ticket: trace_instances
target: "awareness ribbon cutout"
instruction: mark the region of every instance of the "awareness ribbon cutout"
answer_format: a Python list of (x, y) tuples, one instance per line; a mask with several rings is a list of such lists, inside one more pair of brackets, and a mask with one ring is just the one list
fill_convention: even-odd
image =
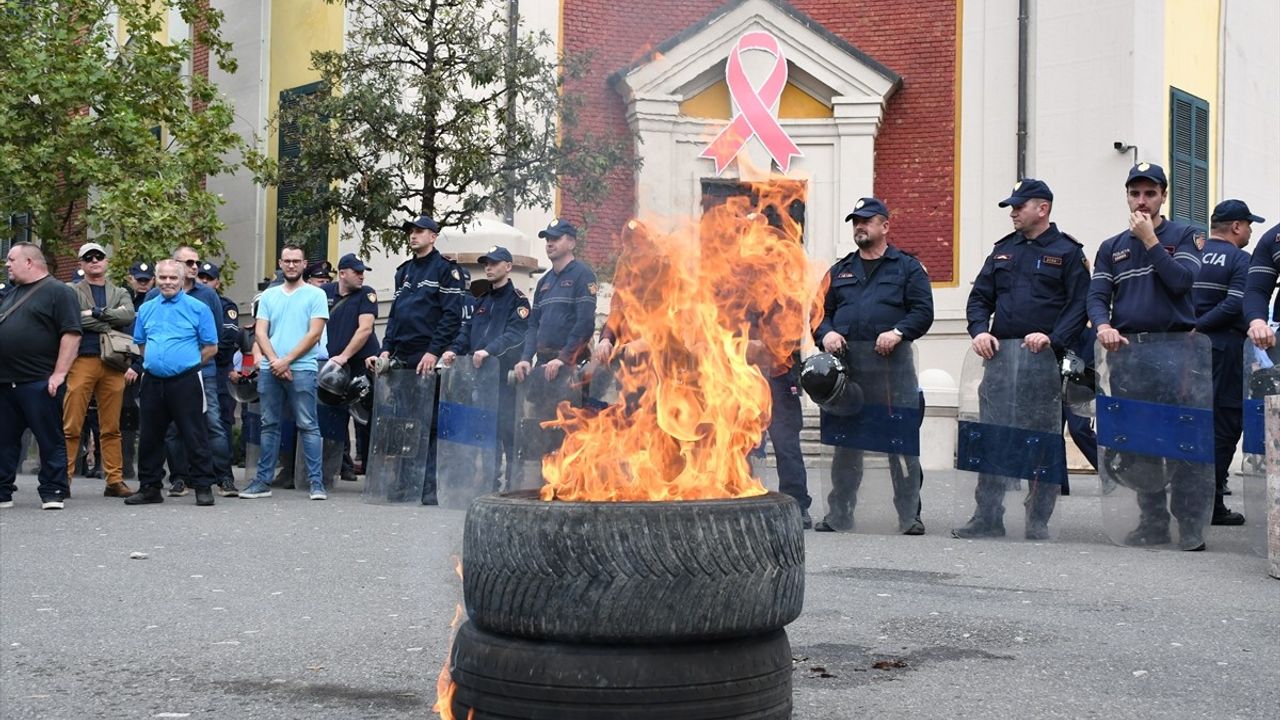
[[(792, 156), (802, 156), (801, 152), (778, 122), (770, 109), (778, 100), (787, 81), (787, 65), (776, 38), (767, 32), (757, 31), (742, 35), (727, 59), (726, 82), (732, 98), (740, 110), (732, 120), (704, 150), (699, 157), (714, 159), (718, 175), (753, 136), (757, 136), (783, 173), (787, 173)], [(774, 55), (775, 61), (769, 75), (758, 89), (752, 86), (742, 66), (741, 52), (751, 49), (762, 50)]]

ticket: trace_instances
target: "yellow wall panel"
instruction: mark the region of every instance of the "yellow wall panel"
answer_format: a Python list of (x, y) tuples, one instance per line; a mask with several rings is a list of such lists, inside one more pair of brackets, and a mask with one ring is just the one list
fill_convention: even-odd
[(1217, 200), (1217, 161), (1220, 106), (1219, 107), (1220, 49), (1219, 19), (1221, 8), (1220, 0), (1165, 0), (1165, 77), (1164, 114), (1161, 120), (1164, 128), (1164, 155), (1169, 162), (1169, 87), (1174, 87), (1203, 99), (1209, 104), (1210, 133), (1209, 142), (1209, 194), (1210, 208)]

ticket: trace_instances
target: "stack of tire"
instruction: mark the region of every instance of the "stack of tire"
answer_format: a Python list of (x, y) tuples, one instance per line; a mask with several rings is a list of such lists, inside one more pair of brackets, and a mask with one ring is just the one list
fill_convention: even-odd
[(741, 499), (673, 502), (614, 503), (542, 502), (530, 491), (478, 498), (467, 512), (464, 542), (464, 597), (469, 620), (458, 629), (449, 661), (455, 688), (452, 710), (456, 718), (546, 720), (715, 720), (726, 719), (779, 720), (791, 717), (792, 656), (784, 628), (803, 610), (804, 542), (799, 509), (792, 499), (776, 493)]

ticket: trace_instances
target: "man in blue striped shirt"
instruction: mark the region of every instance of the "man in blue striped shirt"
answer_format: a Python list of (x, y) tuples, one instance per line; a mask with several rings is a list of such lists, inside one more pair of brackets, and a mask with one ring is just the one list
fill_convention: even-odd
[(217, 353), (218, 335), (212, 311), (203, 303), (182, 290), (183, 268), (177, 260), (167, 259), (157, 263), (155, 275), (160, 293), (139, 308), (134, 330), (134, 340), (142, 350), (144, 372), (139, 391), (140, 411), (139, 450), (139, 491), (124, 500), (127, 505), (162, 503), (161, 487), (165, 457), (165, 432), (171, 422), (177, 428), (189, 459), (189, 470), (196, 492), (196, 505), (211, 506), (215, 503), (212, 488), (214, 482), (206, 414), (190, 412), (192, 405), (199, 402), (203, 410), (206, 397), (200, 368)]

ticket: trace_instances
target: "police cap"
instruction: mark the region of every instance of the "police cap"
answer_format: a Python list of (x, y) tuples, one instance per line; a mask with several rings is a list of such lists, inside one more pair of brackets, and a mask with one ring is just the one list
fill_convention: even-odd
[(1023, 178), (1013, 188), (1012, 195), (998, 203), (998, 207), (1018, 206), (1032, 199), (1053, 200), (1054, 196), (1048, 185), (1043, 181), (1032, 178)]
[(883, 216), (887, 219), (889, 216), (889, 210), (880, 199), (873, 197), (865, 197), (860, 199), (855, 203), (854, 208), (845, 218), (846, 223), (856, 218), (869, 218), (879, 215)]

